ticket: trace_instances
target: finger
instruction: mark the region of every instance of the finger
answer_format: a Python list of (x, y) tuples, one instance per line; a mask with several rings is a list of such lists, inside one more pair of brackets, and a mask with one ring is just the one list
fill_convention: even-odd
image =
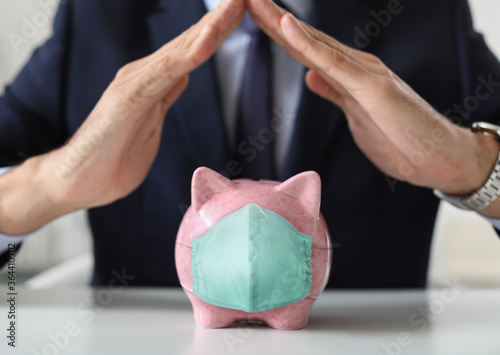
[(365, 68), (376, 73), (385, 73), (381, 69), (387, 70), (387, 68), (377, 56), (345, 45), (334, 38), (304, 22), (296, 19), (305, 32), (313, 39), (322, 43), (340, 52)]
[(163, 117), (166, 113), (171, 107), (180, 97), (187, 87), (189, 83), (189, 77), (190, 76), (186, 75), (185, 76), (181, 78), (168, 94), (164, 96), (161, 102), (162, 109), (164, 113)]
[(316, 72), (312, 70), (309, 70), (306, 75), (305, 80), (307, 85), (309, 89), (321, 97), (327, 100), (331, 101), (338, 106), (343, 109), (344, 103), (343, 97), (338, 90), (335, 90), (332, 85), (327, 82)]
[(364, 69), (375, 74), (382, 75), (387, 75), (390, 71), (382, 62), (379, 58), (372, 54), (355, 49), (345, 45), (332, 37), (299, 20), (295, 19), (306, 34), (311, 37), (312, 40), (324, 44), (328, 48), (334, 49), (361, 66)]
[(321, 74), (330, 83), (337, 82), (350, 91), (355, 91), (365, 89), (367, 85), (371, 83), (373, 78), (373, 73), (367, 70), (361, 65), (342, 50), (328, 45), (323, 42), (312, 37), (293, 15), (288, 14), (282, 17), (281, 24), (283, 33), (287, 40), (294, 49), (300, 53), (303, 58), (303, 64)]
[[(268, 0), (249, 0), (249, 9), (255, 21), (273, 40), (286, 49), (290, 51), (294, 51), (294, 49), (289, 43), (282, 30), (281, 21), (290, 12), (278, 6), (275, 2)], [(342, 44), (336, 40), (320, 31), (317, 30), (301, 21), (301, 24), (311, 37), (319, 41), (322, 41), (331, 46), (335, 47), (346, 54), (352, 51), (352, 49)], [(294, 55), (301, 55), (296, 50)]]
[(194, 41), (197, 37), (200, 30), (207, 25), (213, 25), (217, 28), (219, 35), (217, 43), (217, 48), (227, 37), (241, 22), (246, 12), (245, 0), (230, 0), (228, 1), (222, 1), (217, 8), (209, 12), (196, 24), (188, 30), (191, 41)]
[(296, 59), (308, 67), (316, 70), (321, 71), (315, 60), (306, 54), (301, 46), (297, 47), (297, 41), (291, 42), (289, 36), (293, 36), (295, 32), (290, 32), (290, 25), (286, 29), (287, 22), (287, 18), (291, 17), (296, 23), (303, 35), (298, 38), (299, 40), (305, 36), (309, 42), (315, 43), (321, 47), (324, 53), (330, 53), (329, 55), (342, 60), (346, 57), (351, 62), (359, 65), (360, 68), (376, 74), (385, 74), (388, 70), (378, 58), (370, 54), (360, 51), (354, 49), (344, 45), (335, 39), (307, 24), (298, 21), (288, 12), (276, 5), (273, 1), (265, 0), (248, 0), (249, 9), (257, 24), (277, 43)]
[(387, 157), (383, 161), (379, 159), (371, 160), (380, 170), (391, 176), (404, 180), (406, 177), (401, 174), (401, 167), (411, 167), (411, 165), (398, 147), (382, 129), (374, 122), (368, 119), (358, 119), (359, 115), (366, 115), (366, 112), (360, 105), (347, 103), (345, 112), (349, 128), (352, 133), (353, 138), (360, 150), (368, 157)]
[[(218, 7), (208, 13), (197, 23), (173, 40), (162, 47), (155, 55), (160, 58), (171, 55), (173, 50), (180, 51), (188, 57), (192, 55), (195, 62), (204, 62), (240, 23), (246, 11), (244, 0), (225, 0), (220, 3)], [(205, 36), (204, 40), (212, 43), (212, 46), (209, 52), (203, 51), (198, 54), (197, 49), (206, 47), (206, 44), (199, 40), (201, 36), (211, 28), (211, 37)], [(184, 58), (183, 63), (185, 63), (188, 58)]]
[(248, 9), (257, 25), (275, 42), (282, 47), (298, 60), (302, 62), (303, 61), (296, 57), (301, 54), (294, 50), (293, 47), (289, 44), (284, 35), (281, 28), (281, 18), (288, 12), (271, 1), (265, 0), (247, 0)]
[(195, 25), (151, 55), (137, 74), (135, 83), (144, 96), (150, 98), (172, 88), (172, 83), (191, 72), (206, 61), (215, 51), (222, 42), (241, 21), (245, 12), (244, 0), (224, 0), (217, 8), (207, 14)]
[(164, 96), (158, 103), (150, 107), (145, 113), (142, 119), (137, 124), (136, 131), (134, 135), (134, 144), (142, 145), (145, 142), (152, 139), (154, 134), (161, 133), (165, 117), (167, 112), (170, 108), (179, 98), (187, 87), (190, 78), (186, 75), (176, 82), (171, 91)]

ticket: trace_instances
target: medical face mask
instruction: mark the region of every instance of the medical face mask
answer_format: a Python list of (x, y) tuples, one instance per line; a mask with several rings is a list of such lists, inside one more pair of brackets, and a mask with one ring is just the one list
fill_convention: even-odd
[(298, 232), (286, 219), (271, 211), (262, 208), (255, 204), (249, 204), (243, 208), (221, 219), (204, 235), (192, 240), (192, 259), (193, 293), (202, 300), (212, 305), (250, 312), (260, 312), (292, 304), (305, 298), (310, 294), (312, 281), (311, 254), (312, 237)]

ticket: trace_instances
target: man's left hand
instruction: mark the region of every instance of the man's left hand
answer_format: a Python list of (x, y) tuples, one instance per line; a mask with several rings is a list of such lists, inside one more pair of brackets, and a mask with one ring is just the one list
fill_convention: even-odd
[(485, 183), (498, 156), (500, 145), (496, 140), (470, 131), (456, 125), (435, 110), (408, 85), (389, 69), (374, 55), (348, 47), (322, 32), (299, 20), (270, 0), (247, 0), (247, 4), (255, 21), (267, 34), (293, 57), (310, 69), (305, 77), (309, 89), (340, 107), (344, 112), (354, 139), (361, 151), (383, 172), (393, 177), (415, 185), (438, 189), (449, 194), (463, 195), (476, 191)]

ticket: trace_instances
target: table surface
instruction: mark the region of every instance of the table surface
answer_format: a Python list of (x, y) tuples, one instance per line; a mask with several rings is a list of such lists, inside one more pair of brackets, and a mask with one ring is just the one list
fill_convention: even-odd
[[(391, 354), (449, 354), (500, 354), (500, 290), (482, 290), (455, 288), (427, 291), (328, 291), (322, 294), (311, 311), (308, 325), (305, 329), (291, 331), (271, 329), (265, 326), (241, 325), (224, 329), (202, 329), (194, 324), (191, 306), (185, 294), (180, 289), (156, 288), (95, 289), (89, 287), (83, 288), (41, 290), (18, 289), (16, 309), (17, 320), (16, 329), (17, 345), (15, 349), (8, 346), (5, 336), (0, 337), (0, 354), (46, 355), (65, 354), (80, 355), (125, 354), (264, 354), (281, 353), (289, 355), (300, 354)], [(0, 325), (4, 335), (7, 328), (8, 303), (4, 301), (0, 306)], [(7, 290), (0, 287), (0, 292), (7, 298)]]

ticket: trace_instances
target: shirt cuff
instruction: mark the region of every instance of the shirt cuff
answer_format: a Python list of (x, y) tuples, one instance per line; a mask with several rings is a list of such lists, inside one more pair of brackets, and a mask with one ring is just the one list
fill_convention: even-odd
[[(0, 235), (0, 255), (4, 253), (9, 249), (9, 245), (14, 243), (17, 247), (29, 234), (28, 234), (20, 236), (9, 236), (1, 234)], [(0, 168), (0, 176), (12, 169), (12, 167), (7, 167), (5, 168)]]
[(500, 231), (500, 219), (487, 217), (482, 215), (481, 216), (483, 217), (491, 223), (496, 230)]
[(1, 235), (0, 233), (0, 255), (1, 255), (8, 251), (8, 249), (12, 247), (17, 248), (23, 241), (28, 235), (18, 236), (9, 236)]

